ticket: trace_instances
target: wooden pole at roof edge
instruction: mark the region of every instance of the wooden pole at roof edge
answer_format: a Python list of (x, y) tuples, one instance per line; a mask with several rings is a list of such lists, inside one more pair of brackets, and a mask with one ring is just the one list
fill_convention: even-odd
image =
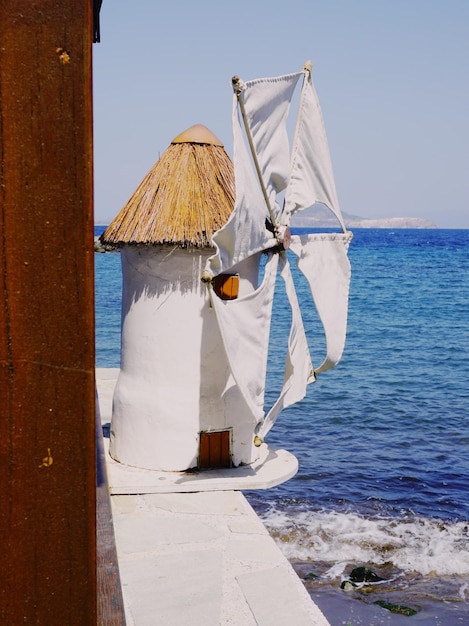
[(94, 311), (93, 259), (91, 42), (92, 36), (92, 3), (69, 0), (2, 0), (0, 7), (0, 289), (0, 535), (2, 540), (0, 586), (0, 624), (88, 625), (97, 623), (96, 574)]

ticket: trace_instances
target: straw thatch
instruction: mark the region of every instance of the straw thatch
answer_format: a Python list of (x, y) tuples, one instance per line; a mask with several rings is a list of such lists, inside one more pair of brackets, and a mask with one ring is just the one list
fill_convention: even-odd
[(125, 244), (170, 245), (202, 247), (208, 246), (215, 231), (225, 224), (234, 207), (234, 174), (232, 162), (218, 139), (204, 126), (196, 125), (175, 138), (171, 144), (140, 184), (133, 195), (101, 236), (103, 244), (120, 245)]

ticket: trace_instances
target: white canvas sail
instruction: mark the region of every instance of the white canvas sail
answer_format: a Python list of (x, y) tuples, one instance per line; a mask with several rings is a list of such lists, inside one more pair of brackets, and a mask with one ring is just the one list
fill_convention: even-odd
[(271, 255), (266, 264), (263, 282), (258, 289), (242, 297), (232, 300), (223, 300), (218, 297), (213, 289), (210, 289), (211, 304), (215, 312), (225, 350), (233, 377), (236, 382), (251, 413), (254, 423), (260, 422), (264, 416), (264, 387), (266, 372), (272, 307), (278, 263), (278, 255)]
[(285, 257), (281, 257), (280, 263), (281, 269), (281, 275), (284, 281), (286, 292), (292, 310), (292, 319), (288, 342), (284, 378), (282, 388), (278, 398), (267, 414), (257, 434), (260, 439), (264, 439), (265, 436), (272, 427), (281, 411), (303, 399), (306, 394), (307, 385), (315, 380), (315, 376), (304, 328), (299, 305), (289, 263)]
[(288, 225), (292, 214), (310, 207), (317, 203), (322, 203), (333, 212), (344, 231), (346, 230), (342, 215), (339, 206), (327, 139), (322, 114), (317, 95), (312, 82), (311, 74), (308, 72), (303, 84), (298, 113), (298, 120), (293, 144), (290, 176), (287, 190), (285, 196), (285, 207), (282, 221)]
[[(211, 296), (232, 373), (258, 425), (258, 436), (262, 439), (272, 426), (281, 410), (303, 398), (308, 384), (315, 379), (315, 375), (333, 367), (341, 358), (345, 343), (350, 266), (346, 255), (351, 234), (346, 232), (337, 197), (328, 146), (321, 111), (311, 77), (310, 67), (308, 63), (302, 72), (274, 78), (260, 79), (244, 83), (236, 79), (233, 113), (234, 162), (236, 191), (235, 207), (228, 223), (213, 236), (216, 252), (207, 263), (204, 280), (228, 271), (243, 260), (262, 251), (270, 251), (263, 285), (250, 296), (223, 303), (211, 289)], [(292, 238), (291, 250), (297, 257), (298, 268), (306, 277), (326, 335), (326, 357), (314, 372), (287, 254), (282, 249), (282, 233), (289, 224), (292, 215), (319, 202), (329, 208), (336, 217), (343, 232)], [(273, 300), (273, 261), (277, 256), (292, 314), (283, 385), (275, 402), (265, 417), (263, 408), (266, 362), (272, 301), (267, 302), (267, 292)], [(294, 90), (300, 78), (303, 78), (293, 146), (290, 151), (287, 122)]]
[(345, 345), (347, 322), (349, 287), (351, 275), (350, 263), (347, 254), (348, 248), (351, 238), (351, 233), (325, 233), (317, 234), (296, 235), (292, 236), (290, 249), (298, 256), (297, 265), (299, 269), (307, 279), (316, 308), (324, 329), (326, 340), (326, 355), (319, 367), (315, 369), (315, 373), (319, 374), (332, 368), (340, 361)]
[[(233, 126), (233, 155), (236, 190), (236, 197), (234, 210), (227, 224), (216, 232), (212, 240), (216, 248), (216, 254), (208, 260), (207, 271), (212, 275), (225, 272), (244, 259), (260, 251), (278, 244), (272, 232), (266, 229), (266, 219), (269, 219), (269, 209), (265, 199), (247, 147), (243, 120), (240, 115), (237, 99), (235, 95), (233, 102), (232, 122)], [(276, 206), (276, 196), (287, 187), (290, 170), (290, 150), (287, 129), (287, 119), (293, 92), (303, 72), (280, 77), (254, 80), (242, 84), (242, 94), (244, 108), (270, 207), (278, 216), (281, 207)]]

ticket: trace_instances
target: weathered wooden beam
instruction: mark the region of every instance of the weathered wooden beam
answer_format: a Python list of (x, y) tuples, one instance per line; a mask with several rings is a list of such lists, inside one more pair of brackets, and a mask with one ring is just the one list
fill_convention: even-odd
[(96, 513), (93, 238), (92, 179), (92, 108), (91, 75), (92, 3), (69, 0), (2, 0), (0, 7), (0, 453), (0, 525), (1, 547), (0, 580), (0, 624), (96, 625)]
[(125, 626), (125, 614), (115, 538), (110, 495), (108, 482), (99, 405), (97, 402), (96, 413), (97, 467), (97, 569), (98, 613), (98, 624), (109, 626)]

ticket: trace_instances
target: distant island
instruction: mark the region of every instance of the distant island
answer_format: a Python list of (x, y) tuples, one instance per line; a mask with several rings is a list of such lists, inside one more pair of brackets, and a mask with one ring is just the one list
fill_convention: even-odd
[[(358, 228), (415, 229), (434, 229), (439, 228), (437, 224), (425, 218), (413, 217), (368, 218), (342, 212), (343, 217), (347, 228)], [(338, 222), (329, 210), (320, 205), (316, 205), (292, 216), (291, 223), (292, 228), (332, 228), (338, 226)], [(97, 246), (100, 251), (105, 251), (98, 240)], [(115, 248), (112, 246), (108, 246), (108, 250)]]
[[(342, 212), (345, 223), (348, 228), (411, 228), (428, 229), (439, 228), (436, 224), (428, 219), (415, 217), (366, 218)], [(291, 221), (291, 227), (304, 228), (316, 227), (323, 228), (337, 226), (337, 221), (329, 210), (319, 205), (316, 205), (311, 208), (294, 215)]]

